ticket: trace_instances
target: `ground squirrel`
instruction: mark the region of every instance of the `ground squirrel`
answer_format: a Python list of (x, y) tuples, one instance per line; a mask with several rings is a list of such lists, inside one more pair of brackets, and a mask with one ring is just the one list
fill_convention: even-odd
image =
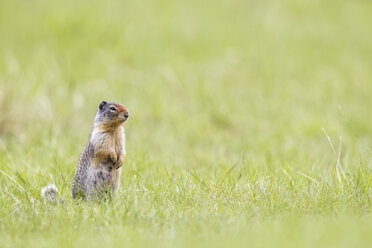
[[(129, 113), (125, 107), (119, 103), (102, 101), (99, 106), (94, 122), (94, 126), (90, 136), (89, 140), (82, 153), (75, 173), (72, 185), (72, 195), (74, 199), (81, 197), (84, 199), (100, 199), (107, 196), (109, 197), (116, 194), (119, 188), (121, 167), (124, 161), (126, 155), (125, 146), (125, 136), (124, 129), (122, 125), (129, 117)], [(50, 185), (42, 190), (42, 194), (45, 199), (55, 203), (57, 191), (55, 185)]]

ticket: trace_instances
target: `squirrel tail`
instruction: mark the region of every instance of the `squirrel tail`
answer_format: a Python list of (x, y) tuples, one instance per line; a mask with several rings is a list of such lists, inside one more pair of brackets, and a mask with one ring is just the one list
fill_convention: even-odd
[[(47, 186), (43, 188), (42, 187), (41, 194), (44, 199), (44, 202), (49, 202), (53, 204), (54, 205), (56, 205), (58, 201), (58, 194), (59, 196), (58, 190), (55, 184), (51, 184)], [(61, 203), (65, 202), (61, 199), (60, 198), (60, 203)]]

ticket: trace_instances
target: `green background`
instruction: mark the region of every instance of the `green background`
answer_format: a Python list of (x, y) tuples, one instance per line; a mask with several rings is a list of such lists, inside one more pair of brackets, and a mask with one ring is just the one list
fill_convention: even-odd
[[(372, 241), (371, 191), (372, 119), (372, 2), (367, 0), (346, 0), (202, 1), (71, 1), (26, 1), (0, 0), (0, 247), (100, 247), (104, 246), (187, 247), (279, 246), (288, 247), (369, 247)], [(88, 139), (98, 105), (103, 100), (114, 100), (125, 105), (131, 114), (126, 127), (127, 158), (123, 168), (121, 188), (115, 201), (101, 204), (73, 201), (71, 197), (71, 182), (80, 154)], [(61, 206), (44, 205), (39, 189), (54, 181), (66, 202)], [(327, 132), (335, 150), (335, 155), (322, 128)]]

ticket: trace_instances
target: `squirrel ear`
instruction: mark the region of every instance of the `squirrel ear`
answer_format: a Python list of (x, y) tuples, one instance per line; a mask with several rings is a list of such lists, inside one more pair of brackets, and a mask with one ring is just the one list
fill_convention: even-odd
[(100, 108), (102, 111), (103, 107), (108, 103), (106, 101), (102, 101), (99, 106), (99, 110)]

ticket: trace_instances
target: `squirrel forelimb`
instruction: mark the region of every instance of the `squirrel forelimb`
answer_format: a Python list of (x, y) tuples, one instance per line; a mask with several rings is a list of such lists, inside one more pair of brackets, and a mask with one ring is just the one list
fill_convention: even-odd
[(101, 163), (108, 164), (114, 166), (116, 166), (117, 162), (117, 156), (114, 151), (108, 150), (101, 150), (96, 152), (94, 157), (95, 161), (93, 164), (96, 166), (101, 166)]
[(123, 165), (125, 159), (125, 155), (122, 153), (118, 155), (116, 165), (115, 163), (115, 168), (118, 169)]

